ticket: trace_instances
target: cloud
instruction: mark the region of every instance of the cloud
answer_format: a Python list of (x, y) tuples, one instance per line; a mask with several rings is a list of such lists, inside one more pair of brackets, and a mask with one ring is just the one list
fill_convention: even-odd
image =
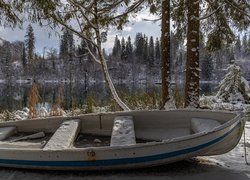
[[(135, 36), (137, 32), (141, 32), (147, 36), (160, 37), (160, 22), (152, 23), (154, 22), (148, 21), (144, 21), (144, 19), (157, 19), (157, 17), (151, 14), (145, 9), (138, 14), (131, 16), (129, 25), (128, 23), (123, 29), (124, 30), (119, 31), (114, 28), (109, 31), (108, 34), (108, 41), (102, 45), (107, 50), (107, 52), (110, 52), (114, 44), (115, 37), (117, 34), (120, 39), (123, 37), (126, 39), (130, 36), (133, 43)], [(59, 49), (59, 42), (60, 40), (59, 35), (54, 32), (48, 27), (40, 27), (39, 25), (33, 24), (32, 24), (34, 31), (36, 39), (36, 52), (42, 54), (43, 52), (44, 47), (46, 47), (46, 49), (50, 48), (54, 48)], [(24, 41), (24, 37), (26, 32), (26, 27), (28, 26), (28, 22), (23, 25), (24, 29), (19, 29), (17, 28), (13, 30), (10, 28), (6, 28), (0, 27), (0, 38), (2, 38), (8, 41), (12, 42), (17, 40), (22, 41)], [(81, 40), (75, 42), (75, 43), (79, 44)]]
[(123, 31), (130, 32), (133, 30), (133, 27), (129, 26), (127, 26), (123, 28)]
[(145, 19), (148, 20), (154, 20), (160, 18), (156, 15), (154, 15), (150, 13), (148, 9), (145, 9), (141, 11), (141, 12), (130, 16), (130, 22), (134, 23), (139, 22), (141, 22), (145, 20)]
[[(40, 27), (39, 25), (33, 24), (32, 25), (32, 26), (34, 30), (35, 40), (36, 52), (40, 54), (42, 54), (44, 47), (51, 48), (49, 47), (58, 48), (59, 40), (59, 36), (54, 32), (50, 29), (47, 27)], [(9, 28), (5, 27), (7, 28), (0, 27), (0, 37), (3, 39), (11, 42), (16, 41), (24, 41), (25, 38), (24, 37), (26, 33), (26, 27), (28, 26), (28, 22), (23, 25), (23, 29), (17, 28), (13, 29)]]

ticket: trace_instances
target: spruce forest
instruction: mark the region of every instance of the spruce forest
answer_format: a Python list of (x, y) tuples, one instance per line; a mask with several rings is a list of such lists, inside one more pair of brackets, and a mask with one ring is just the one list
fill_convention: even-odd
[[(210, 83), (219, 84), (225, 77), (227, 68), (231, 63), (241, 67), (240, 75), (246, 80), (250, 79), (248, 67), (250, 55), (249, 16), (249, 3), (245, 1), (233, 1), (217, 2), (208, 0), (200, 1), (194, 0), (182, 1), (149, 1), (145, 0), (135, 1), (123, 1), (116, 2), (111, 0), (107, 2), (102, 1), (80, 2), (74, 0), (65, 2), (57, 1), (16, 1), (11, 3), (3, 2), (1, 24), (6, 27), (23, 26), (23, 22), (31, 22), (26, 28), (26, 33), (23, 41), (10, 42), (6, 39), (1, 39), (1, 64), (0, 79), (11, 84), (18, 82), (34, 81), (40, 83), (52, 82), (82, 84), (87, 87), (92, 84), (105, 82), (110, 93), (119, 107), (124, 110), (131, 110), (120, 97), (116, 90), (115, 85), (132, 83), (157, 84), (161, 85), (159, 109), (168, 109), (168, 105), (172, 103), (176, 89), (171, 89), (172, 83), (177, 88), (181, 89), (184, 97), (183, 102), (183, 107), (200, 108), (200, 98), (203, 92), (199, 83)], [(154, 37), (137, 31), (135, 37), (127, 36), (116, 36), (111, 49), (106, 49), (105, 44), (109, 37), (109, 30), (114, 29), (122, 30), (139, 14), (146, 9), (157, 18), (153, 22), (158, 22), (162, 33)], [(44, 45), (43, 52), (39, 54), (36, 51), (36, 39), (32, 24), (46, 25), (57, 32), (59, 26), (59, 46), (54, 48)], [(247, 89), (240, 93), (247, 97)]]
[[(76, 44), (72, 33), (65, 30), (60, 40), (60, 47), (48, 48), (44, 47), (44, 54), (39, 54), (35, 53), (35, 43), (33, 46), (28, 44), (28, 32), (25, 42), (17, 41), (11, 43), (6, 40), (1, 39), (1, 44), (0, 48), (1, 54), (1, 64), (0, 79), (7, 79), (13, 83), (17, 80), (25, 80), (29, 78), (37, 79), (42, 82), (45, 81), (70, 81), (70, 75), (72, 80), (81, 83), (102, 82), (103, 78), (100, 67), (91, 59), (86, 50), (85, 43)], [(147, 36), (139, 31), (134, 38), (116, 36), (113, 47), (108, 53), (104, 48), (103, 51), (108, 63), (109, 70), (113, 80), (117, 83), (128, 82), (144, 82), (159, 83), (161, 79), (161, 43), (158, 37)], [(224, 76), (227, 65), (236, 61), (241, 67), (242, 74), (246, 79), (250, 79), (249, 64), (250, 66), (250, 38), (245, 35), (242, 37), (238, 36), (235, 44), (221, 49), (213, 53), (209, 52), (206, 47), (206, 42), (200, 42), (200, 71), (201, 81), (212, 81), (219, 82)], [(171, 80), (179, 84), (183, 83), (185, 75), (186, 50), (184, 42), (176, 37), (172, 31), (170, 38), (171, 40), (171, 55)]]

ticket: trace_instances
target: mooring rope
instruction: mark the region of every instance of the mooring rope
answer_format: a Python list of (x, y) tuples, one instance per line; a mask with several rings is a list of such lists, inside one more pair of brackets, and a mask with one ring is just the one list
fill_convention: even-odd
[(246, 126), (245, 124), (244, 131), (244, 153), (245, 161), (247, 165), (250, 165), (248, 162), (247, 155), (247, 147), (246, 142), (247, 144), (246, 139)]
[(243, 118), (247, 118), (243, 120), (245, 120), (245, 124), (243, 121), (244, 130), (243, 128), (244, 133), (243, 131), (244, 135), (243, 133), (244, 143), (243, 141), (244, 147), (244, 153), (245, 161), (247, 165), (250, 165), (248, 162), (247, 155), (248, 157), (247, 151), (247, 147), (246, 132), (246, 126), (247, 122), (250, 118), (250, 106), (247, 106), (245, 110), (245, 114)]

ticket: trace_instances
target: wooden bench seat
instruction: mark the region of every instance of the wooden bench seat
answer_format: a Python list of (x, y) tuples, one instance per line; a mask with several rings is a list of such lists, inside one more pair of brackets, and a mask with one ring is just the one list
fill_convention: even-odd
[(66, 149), (70, 148), (73, 144), (75, 139), (79, 132), (80, 128), (80, 120), (69, 120), (64, 122), (63, 122), (57, 130), (50, 139), (46, 145), (45, 144), (44, 150), (59, 150)]
[(2, 141), (6, 139), (12, 135), (16, 133), (16, 127), (1, 127), (0, 130), (0, 141)]
[(115, 116), (114, 123), (112, 133), (110, 146), (121, 146), (132, 145), (136, 144), (135, 132), (134, 129), (133, 117), (131, 116), (117, 116), (116, 118)]
[(25, 142), (9, 142), (5, 141), (7, 142), (3, 141), (5, 142), (0, 142), (0, 149), (4, 148), (3, 149), (7, 148), (5, 149), (14, 148), (29, 149), (40, 149), (42, 148), (44, 144), (43, 142), (39, 143)]

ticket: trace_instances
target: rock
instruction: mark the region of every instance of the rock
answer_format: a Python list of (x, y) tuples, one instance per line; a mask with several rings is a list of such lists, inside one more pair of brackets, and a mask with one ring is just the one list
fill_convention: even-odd
[(94, 143), (100, 143), (103, 142), (99, 139), (94, 139)]

